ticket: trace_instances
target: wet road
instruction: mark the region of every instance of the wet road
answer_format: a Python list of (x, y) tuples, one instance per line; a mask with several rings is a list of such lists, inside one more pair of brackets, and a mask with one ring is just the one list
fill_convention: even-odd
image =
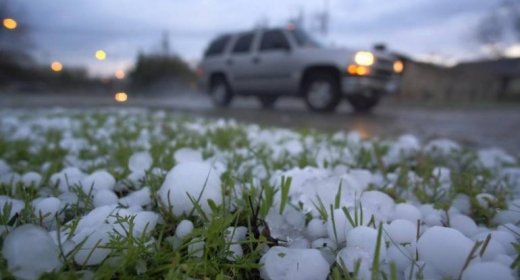
[(233, 118), (242, 122), (253, 123), (293, 128), (309, 128), (326, 131), (351, 130), (357, 131), (364, 137), (394, 137), (406, 133), (414, 134), (424, 141), (441, 137), (449, 138), (469, 146), (481, 148), (500, 147), (520, 157), (520, 105), (455, 106), (447, 108), (397, 104), (390, 99), (386, 100), (371, 114), (354, 114), (346, 102), (342, 104), (335, 114), (317, 114), (308, 112), (300, 99), (281, 99), (272, 110), (262, 110), (257, 100), (250, 98), (236, 99), (232, 106), (226, 109), (214, 108), (206, 96), (197, 93), (164, 97), (130, 97), (126, 103), (116, 103), (111, 96), (91, 95), (82, 95), (14, 94), (0, 93), (0, 108), (51, 108), (55, 107), (76, 108), (125, 107), (159, 108), (188, 115), (214, 117)]

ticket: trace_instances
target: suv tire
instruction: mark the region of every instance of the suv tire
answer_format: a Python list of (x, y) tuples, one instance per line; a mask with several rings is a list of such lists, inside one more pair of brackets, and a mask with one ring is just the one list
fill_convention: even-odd
[(354, 95), (356, 96), (348, 96), (347, 99), (354, 109), (354, 111), (361, 113), (366, 113), (371, 111), (379, 102), (379, 98), (374, 96)]
[(338, 81), (333, 75), (326, 72), (317, 72), (309, 77), (307, 81), (304, 82), (303, 93), (307, 107), (313, 111), (322, 113), (334, 111), (338, 105), (341, 99), (341, 94)]
[(278, 98), (278, 96), (272, 95), (266, 95), (264, 96), (259, 96), (257, 97), (263, 109), (269, 109), (273, 108), (273, 107), (276, 102)]
[(219, 107), (227, 107), (230, 105), (233, 98), (233, 93), (230, 86), (229, 85), (224, 77), (216, 77), (211, 84), (210, 89), (210, 95), (214, 104), (215, 105)]

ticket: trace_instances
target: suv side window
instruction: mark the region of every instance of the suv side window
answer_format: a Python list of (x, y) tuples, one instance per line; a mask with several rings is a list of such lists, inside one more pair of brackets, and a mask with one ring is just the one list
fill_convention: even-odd
[(225, 49), (225, 48), (229, 41), (231, 37), (230, 35), (223, 35), (225, 36), (221, 36), (213, 41), (205, 52), (204, 55), (205, 57), (219, 55), (223, 53)]
[(279, 50), (286, 50), (290, 49), (289, 42), (288, 42), (286, 37), (285, 36), (281, 31), (277, 30), (271, 30), (263, 33), (262, 39), (260, 45), (260, 51)]
[(250, 51), (254, 36), (254, 33), (246, 33), (239, 36), (232, 50), (232, 53), (246, 53)]

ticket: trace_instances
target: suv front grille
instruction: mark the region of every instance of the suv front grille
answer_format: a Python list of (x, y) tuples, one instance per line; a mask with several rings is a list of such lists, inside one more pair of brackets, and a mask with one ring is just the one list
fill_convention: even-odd
[(393, 61), (379, 58), (376, 61), (375, 66), (379, 68), (392, 69), (393, 67)]
[(393, 76), (393, 61), (385, 59), (378, 58), (375, 63), (373, 67), (373, 76), (380, 79), (384, 80), (389, 79)]
[(393, 71), (385, 69), (376, 69), (378, 68), (374, 69), (374, 75), (377, 77), (385, 78), (389, 78), (393, 75)]

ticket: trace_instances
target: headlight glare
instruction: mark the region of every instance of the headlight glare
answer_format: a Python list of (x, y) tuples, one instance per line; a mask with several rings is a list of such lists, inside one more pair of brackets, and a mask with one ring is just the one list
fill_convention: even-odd
[(351, 74), (349, 75), (362, 76), (370, 75), (371, 71), (370, 67), (366, 66), (360, 66), (356, 64), (350, 64), (347, 68), (347, 73)]
[(400, 60), (396, 60), (393, 65), (393, 69), (395, 73), (402, 73), (404, 69), (404, 65), (402, 61)]
[(354, 60), (358, 65), (365, 66), (369, 66), (373, 64), (374, 64), (375, 59), (373, 54), (371, 52), (365, 51), (360, 51), (355, 54)]

